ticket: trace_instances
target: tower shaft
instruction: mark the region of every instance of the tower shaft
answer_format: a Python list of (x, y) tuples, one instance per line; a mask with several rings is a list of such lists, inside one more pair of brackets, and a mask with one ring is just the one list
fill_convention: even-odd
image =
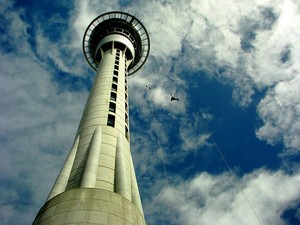
[(40, 211), (33, 224), (53, 224), (82, 223), (86, 222), (96, 224), (145, 224), (141, 202), (130, 150), (129, 131), (128, 100), (127, 69), (131, 62), (126, 56), (126, 49), (121, 49), (115, 46), (114, 42), (110, 42), (110, 48), (101, 49), (102, 58), (99, 64), (96, 76), (82, 115), (73, 146), (53, 187), (44, 206)]
[(83, 52), (88, 63), (97, 72), (79, 124), (73, 145), (44, 205), (40, 210), (33, 223), (35, 225), (91, 224), (96, 225), (146, 225), (130, 149), (129, 117), (128, 102), (128, 76), (139, 70), (145, 62), (148, 56), (150, 48), (149, 36), (143, 24), (136, 18), (127, 13), (113, 11), (101, 15), (93, 20), (86, 29), (83, 40)]

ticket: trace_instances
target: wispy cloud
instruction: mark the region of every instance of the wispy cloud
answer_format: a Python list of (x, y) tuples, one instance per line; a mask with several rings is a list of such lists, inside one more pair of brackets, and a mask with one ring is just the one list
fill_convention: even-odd
[(260, 103), (258, 107), (258, 111), (264, 123), (262, 127), (257, 130), (257, 136), (262, 139), (267, 141), (270, 144), (277, 144), (283, 142), (287, 149), (296, 151), (298, 152), (300, 148), (300, 142), (299, 138), (300, 132), (300, 102), (299, 104), (300, 92), (299, 88), (300, 84), (300, 76), (299, 76), (289, 81), (282, 81), (274, 88), (269, 91), (264, 99)]

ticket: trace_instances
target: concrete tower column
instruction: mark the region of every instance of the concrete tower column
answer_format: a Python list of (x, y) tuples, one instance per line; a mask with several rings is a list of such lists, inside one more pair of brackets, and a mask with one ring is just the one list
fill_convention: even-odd
[(138, 70), (144, 63), (149, 53), (150, 42), (146, 29), (136, 18), (126, 13), (118, 12), (111, 12), (99, 16), (89, 25), (84, 36), (83, 46), (86, 59), (93, 69), (97, 71), (94, 81), (81, 118), (73, 146), (51, 191), (46, 202), (38, 214), (33, 224), (38, 225), (52, 224), (56, 225), (65, 224), (103, 224), (146, 225), (130, 150), (130, 139), (128, 101), (128, 76)]

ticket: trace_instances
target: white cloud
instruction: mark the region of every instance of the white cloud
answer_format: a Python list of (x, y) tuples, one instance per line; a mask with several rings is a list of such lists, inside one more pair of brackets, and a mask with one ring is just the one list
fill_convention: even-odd
[(258, 107), (258, 112), (264, 123), (265, 124), (256, 131), (258, 137), (264, 140), (271, 144), (276, 144), (280, 142), (284, 143), (286, 148), (295, 150), (299, 151), (300, 147), (299, 134), (300, 136), (300, 105), (299, 101), (300, 97), (300, 76), (296, 77), (296, 78), (289, 81), (280, 82), (275, 88), (269, 91), (264, 99), (260, 103)]
[(207, 225), (215, 224), (234, 225), (247, 224), (252, 225), (257, 224), (272, 225), (281, 225), (285, 224), (281, 217), (282, 213), (292, 205), (298, 201), (300, 197), (300, 192), (298, 187), (300, 184), (300, 175), (297, 173), (290, 175), (281, 171), (273, 172), (262, 170), (258, 170), (239, 178), (231, 175), (227, 173), (215, 176), (207, 173), (202, 173), (188, 181), (183, 181), (174, 186), (166, 187), (154, 196), (152, 202), (148, 206), (151, 213), (148, 220), (152, 221), (152, 216), (159, 217), (154, 219), (162, 224), (169, 220), (172, 224), (176, 224), (196, 225), (200, 224)]
[[(254, 43), (255, 47), (255, 54), (251, 54), (247, 68), (249, 74), (257, 86), (264, 87), (272, 86), (278, 82), (291, 79), (299, 74), (300, 64), (296, 59), (299, 58), (299, 47), (298, 43), (300, 34), (299, 31), (300, 22), (298, 22), (300, 18), (299, 12), (295, 9), (295, 5), (288, 1), (285, 1), (284, 4), (280, 4), (278, 9), (279, 13), (279, 17), (272, 30), (268, 30), (263, 32), (258, 33), (256, 40)], [(286, 51), (285, 59), (282, 58), (284, 53)]]
[(189, 19), (186, 11), (189, 6), (186, 2), (177, 1), (167, 2), (162, 3), (158, 1), (140, 1), (135, 5), (133, 6), (134, 12), (136, 12), (146, 26), (150, 36), (151, 44), (151, 55), (158, 57), (167, 58), (171, 56), (176, 56), (181, 50), (182, 45), (182, 41), (187, 31), (185, 26), (189, 23)]

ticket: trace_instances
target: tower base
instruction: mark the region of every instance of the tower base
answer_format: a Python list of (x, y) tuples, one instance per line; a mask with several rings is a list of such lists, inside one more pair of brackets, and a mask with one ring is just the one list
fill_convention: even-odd
[(46, 202), (40, 210), (33, 223), (33, 225), (61, 225), (65, 224), (74, 225), (80, 224), (81, 225), (85, 224), (102, 225), (146, 225), (144, 216), (132, 202), (113, 192), (100, 189), (88, 188), (78, 188), (69, 190), (58, 195)]

